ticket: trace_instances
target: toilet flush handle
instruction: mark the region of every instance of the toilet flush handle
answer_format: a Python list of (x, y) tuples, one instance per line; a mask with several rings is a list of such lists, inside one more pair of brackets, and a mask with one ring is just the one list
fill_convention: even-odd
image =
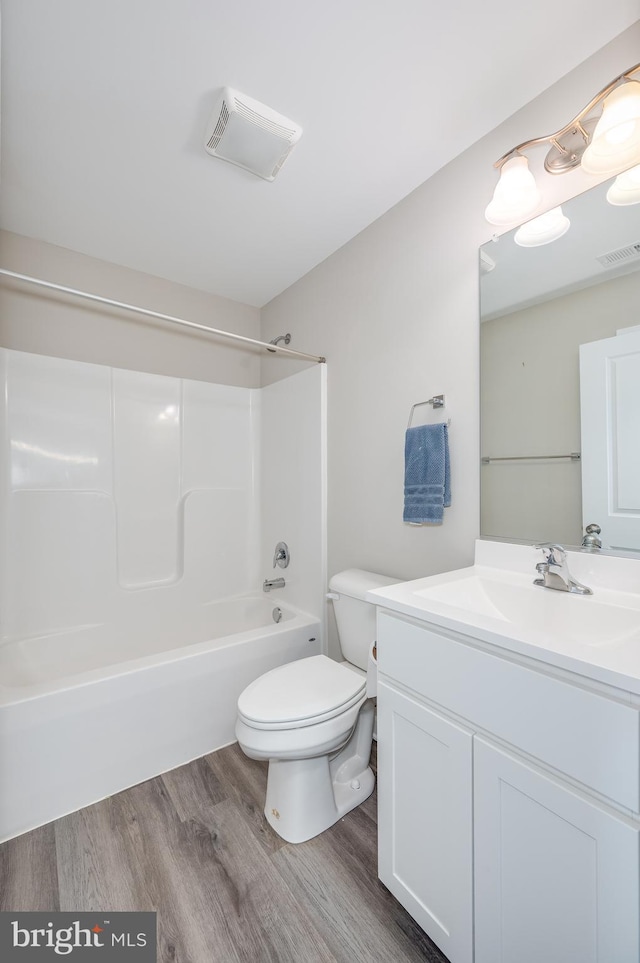
[(327, 592), (325, 598), (328, 600), (338, 600), (341, 596), (337, 593), (331, 592)]

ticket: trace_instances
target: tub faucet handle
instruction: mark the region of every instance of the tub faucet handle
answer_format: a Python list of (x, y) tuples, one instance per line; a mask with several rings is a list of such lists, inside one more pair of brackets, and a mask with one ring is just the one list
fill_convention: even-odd
[(277, 543), (274, 553), (273, 562), (273, 567), (275, 570), (276, 565), (282, 568), (286, 568), (289, 564), (290, 560), (290, 553), (287, 544), (282, 541)]

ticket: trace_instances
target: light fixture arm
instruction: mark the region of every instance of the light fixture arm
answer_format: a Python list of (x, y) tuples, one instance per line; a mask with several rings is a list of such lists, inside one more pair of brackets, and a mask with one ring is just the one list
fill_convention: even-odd
[[(496, 161), (493, 166), (497, 169), (501, 169), (505, 162), (511, 158), (519, 155), (528, 148), (543, 144), (552, 144), (561, 154), (569, 152), (558, 140), (570, 132), (577, 132), (581, 134), (587, 144), (590, 135), (582, 123), (589, 113), (615, 89), (618, 85), (631, 79), (632, 75), (640, 71), (640, 62), (621, 74), (612, 81), (597, 94), (592, 99), (570, 122), (554, 133), (525, 141), (513, 148)], [(550, 171), (555, 174), (562, 171)]]

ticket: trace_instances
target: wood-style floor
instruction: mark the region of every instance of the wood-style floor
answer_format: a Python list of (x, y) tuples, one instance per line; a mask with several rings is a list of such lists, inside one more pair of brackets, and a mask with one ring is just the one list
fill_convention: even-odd
[(299, 846), (286, 843), (271, 830), (262, 813), (266, 783), (266, 764), (247, 759), (236, 744), (128, 790), (0, 846), (0, 911), (56, 910), (83, 911), (155, 910), (158, 915), (158, 960), (162, 963), (377, 963), (447, 963), (444, 957), (376, 877), (376, 794), (320, 836)]

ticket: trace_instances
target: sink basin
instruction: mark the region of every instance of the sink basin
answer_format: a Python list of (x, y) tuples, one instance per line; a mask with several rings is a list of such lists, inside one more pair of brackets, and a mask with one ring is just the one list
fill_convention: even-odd
[(549, 637), (558, 636), (592, 646), (609, 646), (640, 635), (640, 606), (636, 597), (624, 593), (600, 592), (595, 596), (578, 596), (533, 585), (533, 579), (506, 573), (501, 577), (480, 574), (472, 570), (472, 574), (414, 589), (414, 594), (420, 599), (470, 615), (508, 623), (512, 631), (522, 629)]

